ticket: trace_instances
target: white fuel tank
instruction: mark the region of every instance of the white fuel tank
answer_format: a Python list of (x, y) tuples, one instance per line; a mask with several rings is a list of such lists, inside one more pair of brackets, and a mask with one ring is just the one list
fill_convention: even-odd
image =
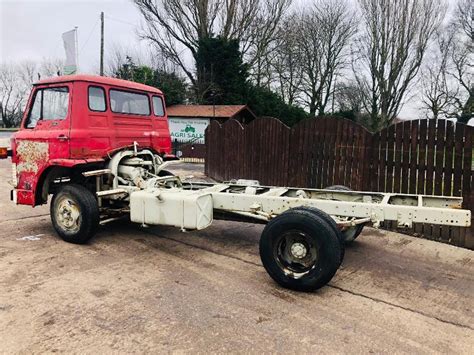
[(190, 230), (196, 229), (199, 230), (207, 227), (213, 222), (213, 206), (212, 197), (209, 193), (205, 193), (198, 191), (184, 191), (181, 189), (158, 190), (160, 189), (148, 189), (139, 191), (132, 192), (130, 196), (130, 213), (131, 221), (144, 224), (155, 225), (168, 225)]

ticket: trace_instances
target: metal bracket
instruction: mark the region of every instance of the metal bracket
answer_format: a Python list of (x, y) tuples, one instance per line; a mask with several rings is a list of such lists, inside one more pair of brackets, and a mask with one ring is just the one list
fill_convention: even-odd
[(82, 175), (85, 177), (98, 176), (102, 175), (111, 174), (112, 173), (110, 169), (101, 169), (99, 170), (95, 170), (83, 172)]

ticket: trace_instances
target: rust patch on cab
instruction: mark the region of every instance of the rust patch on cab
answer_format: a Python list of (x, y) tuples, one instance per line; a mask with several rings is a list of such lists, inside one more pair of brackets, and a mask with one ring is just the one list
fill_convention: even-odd
[(32, 172), (37, 173), (40, 165), (44, 165), (41, 163), (47, 162), (49, 158), (49, 144), (45, 142), (37, 142), (26, 140), (19, 140), (17, 143), (17, 150), (18, 160), (17, 171), (18, 173), (25, 172)]

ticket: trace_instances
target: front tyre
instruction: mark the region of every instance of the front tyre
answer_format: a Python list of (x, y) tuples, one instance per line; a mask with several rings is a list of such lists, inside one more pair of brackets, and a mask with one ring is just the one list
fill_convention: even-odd
[(59, 236), (65, 241), (77, 244), (85, 244), (92, 238), (96, 231), (99, 224), (99, 209), (97, 201), (93, 193), (81, 185), (70, 184), (61, 188), (53, 197), (50, 208), (50, 213), (53, 226)]
[(337, 233), (332, 226), (330, 217), (326, 215), (320, 215), (299, 209), (291, 209), (280, 215), (268, 223), (263, 232), (260, 241), (260, 254), (263, 265), (268, 273), (277, 283), (286, 288), (301, 291), (312, 291), (320, 288), (328, 283), (333, 277), (341, 263), (341, 244)]

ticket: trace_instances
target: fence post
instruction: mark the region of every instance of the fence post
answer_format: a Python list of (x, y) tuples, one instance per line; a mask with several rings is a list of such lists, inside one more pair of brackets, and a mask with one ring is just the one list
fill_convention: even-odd
[(371, 179), (372, 181), (371, 173), (373, 170), (374, 163), (372, 160), (372, 153), (374, 148), (373, 145), (373, 135), (368, 132), (365, 132), (365, 137), (364, 141), (365, 141), (364, 157), (363, 168), (361, 176), (361, 181), (359, 186), (361, 186), (361, 190), (370, 191), (371, 189)]

